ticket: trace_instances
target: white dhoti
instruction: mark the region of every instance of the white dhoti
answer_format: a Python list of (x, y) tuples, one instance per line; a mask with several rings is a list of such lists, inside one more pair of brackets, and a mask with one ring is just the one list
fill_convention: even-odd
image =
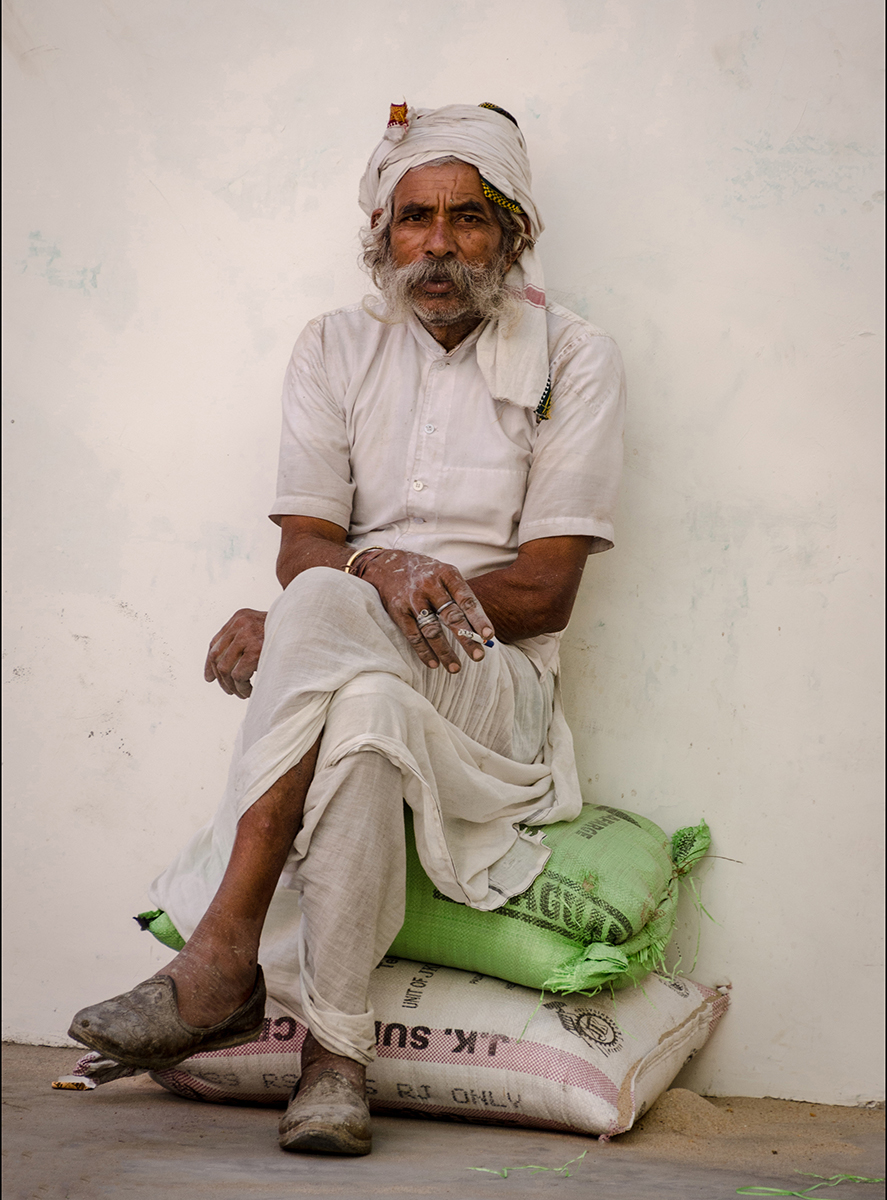
[(417, 846), (423, 866), (440, 891), (454, 900), (490, 911), (526, 889), (544, 865), (550, 851), (516, 826), (572, 819), (582, 808), (571, 738), (563, 717), (556, 680), (550, 672), (542, 677), (519, 648), (496, 643), (477, 664), (458, 647), (463, 667), (459, 674), (425, 668), (386, 613), (372, 585), (326, 567), (299, 574), (272, 607), (266, 621), (265, 643), (223, 799), (213, 821), (201, 830), (151, 888), (152, 902), (166, 911), (185, 939), (193, 933), (222, 880), (241, 815), (322, 736), (316, 772), (306, 799), (303, 823), (278, 884), (262, 934), (260, 956), (270, 993), (302, 1014), (318, 1041), (334, 1052), (368, 1063), (374, 1055), (374, 1013), (366, 1007), (368, 978), (403, 923), (404, 865), (403, 800), (413, 809)]

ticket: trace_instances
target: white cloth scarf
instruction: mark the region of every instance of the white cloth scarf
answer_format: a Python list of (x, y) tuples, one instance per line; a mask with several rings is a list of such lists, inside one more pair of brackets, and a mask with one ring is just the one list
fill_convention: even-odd
[[(531, 196), (531, 172), (524, 138), (515, 123), (492, 109), (465, 105), (452, 105), (434, 110), (408, 108), (395, 122), (396, 106), (392, 106), (392, 122), (371, 157), (360, 185), (359, 204), (367, 215), (384, 208), (400, 179), (410, 170), (441, 157), (452, 156), (477, 168), (481, 176), (509, 199), (517, 201), (530, 221), (530, 235), (535, 241), (545, 228)], [(544, 278), (538, 254), (528, 246), (508, 272), (505, 282), (523, 297), (519, 319), (503, 329), (501, 321), (489, 321), (477, 342), (477, 362), (493, 398), (536, 409), (546, 391), (549, 370)]]

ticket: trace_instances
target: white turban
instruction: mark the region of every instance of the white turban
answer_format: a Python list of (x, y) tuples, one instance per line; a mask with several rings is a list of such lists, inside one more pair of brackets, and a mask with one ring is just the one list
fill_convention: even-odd
[[(388, 129), (372, 155), (360, 184), (359, 205), (368, 216), (385, 206), (400, 179), (410, 170), (441, 157), (452, 156), (478, 168), (489, 198), (514, 210), (516, 204), (529, 220), (531, 237), (535, 240), (545, 227), (531, 196), (531, 172), (524, 139), (514, 120), (487, 106), (451, 105), (434, 110), (409, 108), (405, 105), (392, 105)], [(503, 329), (500, 321), (490, 321), (477, 342), (478, 364), (494, 398), (536, 409), (547, 415), (549, 366), (544, 281), (540, 260), (534, 249), (527, 247), (508, 273), (505, 281), (523, 297), (520, 318)]]

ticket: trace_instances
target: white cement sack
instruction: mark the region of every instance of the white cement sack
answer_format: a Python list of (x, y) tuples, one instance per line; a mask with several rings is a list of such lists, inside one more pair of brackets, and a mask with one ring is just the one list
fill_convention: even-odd
[[(649, 975), (641, 985), (609, 995), (543, 995), (496, 978), (387, 956), (372, 975), (370, 994), (377, 1020), (377, 1059), (368, 1069), (368, 1097), (373, 1110), (409, 1110), (435, 1117), (450, 1117), (610, 1136), (627, 1131), (673, 1080), (685, 1063), (702, 1048), (727, 1007), (727, 997), (688, 979)], [(216, 1102), (284, 1105), (300, 1074), (300, 1050), (307, 1030), (296, 1015), (269, 997), (262, 1036), (252, 1043), (191, 1057), (173, 1069), (151, 1073), (154, 1080), (171, 1091), (189, 1098)], [(89, 1056), (85, 1056), (74, 1073), (89, 1076)]]

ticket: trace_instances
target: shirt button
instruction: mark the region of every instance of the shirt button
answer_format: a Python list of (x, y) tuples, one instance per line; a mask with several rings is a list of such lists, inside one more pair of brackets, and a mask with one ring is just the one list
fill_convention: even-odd
[(422, 481), (418, 480), (414, 480), (412, 486), (414, 490), (419, 491), (424, 489), (425, 485)]
[(415, 517), (411, 520), (416, 524), (425, 524), (425, 519), (420, 517)]
[(429, 423), (424, 426), (424, 432), (428, 434), (435, 432), (435, 426)]

